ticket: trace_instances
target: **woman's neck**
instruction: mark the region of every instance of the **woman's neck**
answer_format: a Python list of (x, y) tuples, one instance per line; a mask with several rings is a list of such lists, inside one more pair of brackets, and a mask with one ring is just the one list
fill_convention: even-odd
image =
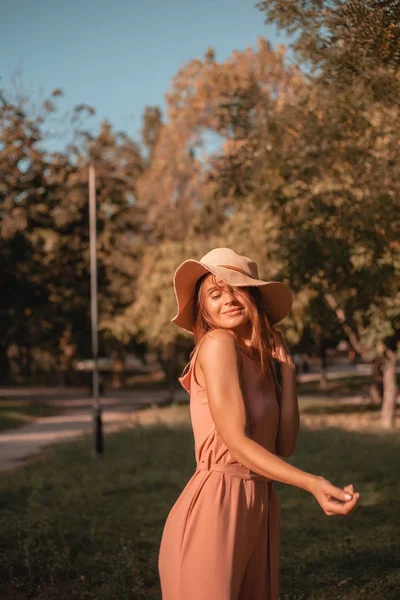
[(251, 338), (252, 330), (251, 323), (247, 322), (231, 330), (237, 335), (240, 340), (241, 343), (247, 347), (251, 347)]

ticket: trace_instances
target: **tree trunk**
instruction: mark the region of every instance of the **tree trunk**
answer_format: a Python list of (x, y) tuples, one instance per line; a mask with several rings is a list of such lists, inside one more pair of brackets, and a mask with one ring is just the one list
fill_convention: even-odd
[(388, 348), (385, 350), (385, 359), (383, 365), (383, 383), (384, 389), (382, 406), (381, 411), (381, 426), (386, 429), (394, 428), (395, 424), (396, 399), (397, 395), (396, 366), (396, 352)]
[(323, 328), (318, 323), (315, 328), (315, 341), (320, 363), (320, 371), (319, 386), (320, 390), (326, 390), (328, 386), (327, 373), (327, 364), (326, 341), (323, 332)]
[(159, 361), (161, 365), (164, 372), (166, 381), (167, 389), (167, 402), (172, 404), (175, 400), (175, 383), (176, 367), (175, 365), (176, 361), (175, 357), (176, 345), (174, 342), (169, 342), (161, 348), (159, 355)]
[(383, 385), (382, 362), (382, 357), (376, 357), (371, 364), (371, 384), (369, 390), (370, 399), (372, 404), (376, 406), (381, 406), (382, 402), (383, 394)]
[(8, 355), (8, 349), (7, 345), (0, 345), (0, 382), (3, 384), (8, 384), (10, 377), (10, 361)]
[(57, 358), (57, 368), (56, 366), (57, 374), (57, 385), (60, 387), (65, 387), (66, 383), (65, 378), (64, 367), (63, 356), (60, 352)]
[(168, 401), (172, 403), (175, 401), (175, 366), (174, 355), (175, 357), (175, 344), (171, 342), (168, 345), (166, 351), (166, 373), (167, 381), (168, 397)]
[(62, 332), (59, 339), (60, 362), (60, 366), (63, 372), (63, 376), (65, 385), (73, 385), (75, 381), (75, 372), (73, 366), (73, 361), (75, 354), (76, 349), (76, 345), (72, 341), (72, 330), (70, 325), (67, 325)]
[(23, 371), (23, 376), (25, 380), (26, 383), (30, 383), (30, 379), (32, 374), (32, 360), (31, 351), (30, 347), (26, 345), (26, 346), (21, 347), (22, 352), (21, 353), (21, 359)]
[(113, 372), (112, 377), (112, 387), (115, 389), (119, 389), (123, 386), (125, 366), (125, 354), (123, 349), (118, 349), (111, 353), (113, 363), (112, 368)]
[(319, 387), (322, 390), (326, 390), (328, 386), (327, 373), (326, 365), (325, 365), (324, 361), (321, 360), (320, 370)]

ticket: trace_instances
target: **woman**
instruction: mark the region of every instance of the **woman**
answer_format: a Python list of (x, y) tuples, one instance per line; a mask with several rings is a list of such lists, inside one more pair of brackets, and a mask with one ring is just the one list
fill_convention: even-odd
[[(327, 515), (350, 514), (359, 497), (351, 484), (341, 490), (322, 477), (298, 469), (280, 458), (290, 456), (294, 451), (299, 428), (299, 415), (295, 384), (295, 367), (282, 335), (272, 327), (286, 317), (292, 306), (292, 293), (283, 283), (259, 280), (256, 262), (227, 248), (217, 248), (208, 253), (199, 261), (190, 259), (183, 262), (175, 273), (173, 282), (179, 311), (171, 322), (194, 334), (196, 344), (189, 363), (179, 381), (190, 394), (190, 411), (195, 443), (196, 470), (169, 513), (162, 536), (158, 562), (163, 600), (279, 600), (279, 553), (280, 519), (279, 504), (273, 482), (278, 481), (299, 487), (313, 494)], [(281, 387), (274, 368), (274, 360), (281, 362)]]

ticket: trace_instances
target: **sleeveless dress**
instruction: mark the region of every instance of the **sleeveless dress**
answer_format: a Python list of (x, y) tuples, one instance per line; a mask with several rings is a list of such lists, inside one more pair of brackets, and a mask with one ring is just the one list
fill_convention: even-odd
[[(206, 388), (200, 385), (194, 376), (194, 366), (200, 346), (207, 334), (200, 340), (189, 364), (187, 372), (178, 379), (190, 395), (190, 413), (195, 445), (196, 470), (168, 514), (161, 540), (158, 559), (158, 566), (163, 600), (279, 600), (279, 586), (280, 507), (273, 481), (250, 470), (233, 459), (217, 431), (209, 409)], [(279, 421), (279, 407), (272, 378), (264, 379), (258, 364), (240, 348), (240, 376), (247, 416), (248, 436), (274, 454)]]

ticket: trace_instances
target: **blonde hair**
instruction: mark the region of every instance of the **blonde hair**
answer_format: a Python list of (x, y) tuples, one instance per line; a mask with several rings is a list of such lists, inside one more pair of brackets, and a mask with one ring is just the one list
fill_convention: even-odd
[[(194, 296), (194, 325), (193, 329), (195, 344), (194, 352), (199, 342), (207, 332), (218, 327), (212, 320), (206, 311), (204, 282), (211, 276), (213, 284), (222, 289), (227, 288), (242, 305), (247, 308), (251, 325), (251, 348), (255, 356), (254, 360), (258, 363), (263, 376), (267, 377), (272, 374), (278, 400), (280, 397), (281, 389), (276, 372), (272, 352), (276, 351), (269, 315), (259, 288), (255, 286), (233, 287), (227, 284), (222, 285), (218, 283), (215, 275), (211, 273), (206, 273), (197, 281)], [(236, 333), (232, 331), (235, 337), (239, 339)]]

